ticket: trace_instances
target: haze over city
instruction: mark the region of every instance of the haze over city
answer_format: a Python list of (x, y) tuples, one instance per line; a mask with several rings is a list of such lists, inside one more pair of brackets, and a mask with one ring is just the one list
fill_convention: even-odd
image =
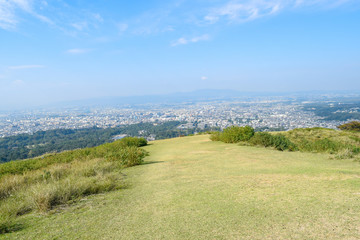
[(229, 89), (252, 92), (276, 92), (322, 90), (360, 90), (360, 30), (360, 3), (356, 0), (251, 0), (213, 1), (194, 0), (160, 1), (156, 0), (142, 1), (70, 1), (6, 0), (0, 2), (0, 109), (33, 106), (73, 100), (113, 96), (131, 96), (161, 94), (192, 91), (200, 89)]

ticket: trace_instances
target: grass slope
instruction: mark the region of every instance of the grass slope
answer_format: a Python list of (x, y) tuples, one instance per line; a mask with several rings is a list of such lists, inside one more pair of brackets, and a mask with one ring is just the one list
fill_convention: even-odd
[(91, 196), (77, 204), (50, 215), (31, 214), (23, 216), (23, 220), (32, 223), (18, 231), (10, 234), (0, 235), (1, 239), (360, 239), (360, 164), (351, 160), (331, 160), (328, 155), (296, 152), (283, 152), (262, 148), (241, 146), (210, 141), (207, 135), (156, 141), (144, 148), (151, 153), (146, 159), (147, 164), (126, 169), (122, 172), (127, 175), (126, 189), (95, 196)]

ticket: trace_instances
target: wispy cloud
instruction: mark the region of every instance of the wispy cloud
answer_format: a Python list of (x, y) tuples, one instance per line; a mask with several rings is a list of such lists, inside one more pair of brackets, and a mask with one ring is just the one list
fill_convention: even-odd
[(185, 45), (191, 43), (195, 43), (201, 41), (205, 41), (210, 39), (210, 36), (206, 34), (204, 35), (198, 36), (191, 38), (183, 38), (185, 37), (180, 38), (170, 44), (174, 47), (180, 45)]
[(90, 49), (84, 49), (76, 48), (74, 49), (68, 49), (66, 52), (66, 53), (75, 55), (80, 54), (82, 54), (87, 53), (91, 51)]
[[(19, 21), (19, 16), (17, 15), (17, 11), (20, 11), (30, 15), (34, 17), (43, 22), (45, 22), (49, 24), (53, 24), (53, 23), (49, 18), (45, 16), (40, 14), (34, 10), (34, 1), (30, 0), (1, 0), (0, 3), (0, 28), (2, 28), (6, 30), (14, 29), (18, 23)], [(47, 6), (46, 1), (42, 1), (42, 5)]]
[[(242, 23), (252, 21), (260, 18), (272, 16), (287, 11), (310, 7), (322, 9), (333, 8), (352, 3), (359, 3), (359, 0), (226, 0), (222, 1), (218, 0), (206, 1), (172, 0), (158, 7), (153, 8), (134, 16), (131, 16), (127, 19), (107, 19), (100, 14), (86, 9), (86, 4), (79, 9), (77, 5), (62, 0), (58, 1), (34, 0), (0, 0), (0, 28), (8, 30), (16, 29), (18, 25), (32, 18), (42, 22), (46, 23), (68, 35), (74, 37), (87, 37), (98, 38), (105, 35), (109, 38), (118, 38), (117, 34), (150, 35), (155, 35), (166, 34), (170, 32), (176, 32), (181, 36), (189, 35), (189, 31), (194, 32), (204, 32), (199, 29), (208, 27), (213, 24), (217, 24)], [(171, 43), (172, 46), (182, 45), (199, 41), (208, 40), (208, 36), (201, 36), (197, 38), (188, 38), (182, 37)], [(70, 49), (67, 53), (76, 54), (87, 52), (89, 50)], [(211, 29), (204, 30), (211, 33)], [(113, 27), (110, 32), (109, 26)]]
[(83, 22), (78, 22), (70, 24), (70, 25), (76, 29), (76, 30), (81, 31), (82, 31), (88, 28), (88, 23), (85, 21), (81, 21)]
[(27, 69), (29, 69), (44, 68), (46, 66), (42, 65), (18, 65), (16, 66), (9, 66), (8, 68), (12, 70), (16, 70)]
[(232, 22), (244, 22), (254, 20), (258, 18), (277, 13), (281, 9), (282, 5), (281, 6), (281, 1), (275, 1), (269, 0), (271, 1), (251, 1), (245, 2), (232, 1), (227, 3), (227, 4), (217, 8), (213, 8), (204, 18), (205, 21), (211, 24), (215, 23), (223, 19)]
[[(86, 11), (84, 11), (75, 16), (71, 16), (73, 15), (69, 13), (64, 14), (65, 16), (69, 16), (67, 17), (73, 20), (69, 24), (67, 19), (60, 18), (63, 20), (58, 20), (58, 22), (59, 26), (63, 25), (67, 25), (62, 27), (62, 30), (68, 34), (74, 36), (76, 36), (81, 32), (91, 33), (94, 29), (99, 29), (99, 28), (104, 21), (103, 17), (98, 13), (94, 13)], [(68, 25), (72, 27), (71, 29), (67, 29)]]
[(289, 5), (294, 5), (295, 7), (314, 6), (321, 6), (327, 8), (335, 8), (340, 6), (346, 4), (354, 2), (359, 2), (356, 0), (292, 0)]
[(338, 7), (347, 3), (354, 2), (354, 0), (247, 0), (249, 1), (232, 0), (223, 5), (216, 7), (211, 8), (209, 12), (202, 18), (206, 23), (213, 24), (218, 22), (222, 20), (232, 23), (238, 23), (250, 21), (260, 18), (273, 15), (286, 10), (305, 7), (314, 6), (327, 8), (331, 8)]
[(154, 35), (166, 33), (174, 31), (179, 24), (184, 24), (183, 13), (181, 11), (181, 7), (183, 3), (189, 0), (172, 0), (162, 4), (160, 8), (155, 8), (149, 9), (141, 14), (133, 17), (127, 21), (131, 27), (131, 31), (128, 31), (135, 35)]
[[(0, 0), (0, 28), (7, 30), (11, 30), (16, 29), (17, 25), (32, 18), (48, 24), (66, 33), (74, 31), (84, 31), (91, 30), (91, 28), (99, 28), (97, 27), (105, 21), (100, 14), (85, 10), (76, 9), (70, 5), (62, 1), (57, 4), (53, 3), (49, 3), (45, 0)], [(63, 6), (62, 10), (58, 5)]]
[(14, 27), (17, 23), (17, 20), (14, 14), (14, 5), (7, 1), (0, 1), (0, 27), (7, 30), (14, 28)]
[(202, 76), (201, 79), (202, 80), (204, 81), (208, 79), (208, 77), (204, 76)]

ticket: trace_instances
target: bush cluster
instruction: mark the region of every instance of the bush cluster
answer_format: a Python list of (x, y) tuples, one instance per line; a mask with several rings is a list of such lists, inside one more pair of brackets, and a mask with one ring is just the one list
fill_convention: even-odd
[(278, 150), (282, 151), (286, 150), (293, 151), (297, 150), (297, 146), (289, 140), (286, 136), (282, 135), (272, 135), (268, 133), (262, 132), (258, 132), (254, 134), (254, 135), (249, 141), (250, 145), (255, 145), (267, 147), (273, 147)]
[(345, 124), (341, 124), (343, 125), (338, 126), (339, 129), (344, 130), (356, 131), (360, 131), (360, 121), (353, 121)]
[(271, 134), (264, 132), (256, 132), (252, 138), (251, 138), (249, 142), (253, 145), (255, 145), (267, 147), (273, 146), (273, 136)]
[(124, 146), (128, 146), (129, 147), (133, 146), (138, 147), (146, 146), (147, 144), (147, 140), (144, 138), (128, 137), (126, 137), (122, 139), (117, 141), (119, 143)]
[[(222, 132), (212, 132), (210, 138), (213, 141), (222, 141), (228, 143), (244, 142), (247, 144), (274, 148), (281, 151), (287, 150), (292, 151), (317, 152), (324, 152), (332, 154), (338, 153), (337, 158), (353, 158), (355, 155), (360, 154), (360, 138), (357, 132), (348, 132), (346, 133), (324, 128), (312, 128), (296, 129), (282, 133), (272, 134), (265, 132), (258, 132), (254, 133), (254, 129), (248, 126), (244, 127), (237, 127), (234, 126), (227, 128)], [(353, 121), (350, 125), (354, 126), (356, 125)]]
[(221, 135), (221, 141), (225, 142), (226, 143), (237, 143), (243, 141), (248, 141), (254, 134), (254, 130), (253, 128), (249, 126), (241, 127), (236, 126), (232, 126), (230, 127), (225, 129)]
[(249, 126), (241, 127), (236, 126), (232, 126), (227, 128), (222, 132), (213, 132), (211, 135), (211, 140), (216, 141), (221, 141), (227, 143), (237, 143), (243, 141), (248, 141), (254, 134), (254, 130), (253, 128)]

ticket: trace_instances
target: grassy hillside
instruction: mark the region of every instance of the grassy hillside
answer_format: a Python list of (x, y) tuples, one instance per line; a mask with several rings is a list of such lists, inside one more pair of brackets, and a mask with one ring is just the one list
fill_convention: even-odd
[(0, 165), (0, 234), (16, 231), (19, 227), (19, 223), (15, 223), (19, 217), (27, 214), (30, 212), (47, 213), (60, 205), (63, 205), (78, 201), (85, 196), (120, 189), (123, 185), (121, 169), (141, 164), (147, 152), (139, 147), (147, 145), (147, 142), (145, 139), (127, 137), (115, 142), (106, 144), (93, 148), (82, 149), (45, 156), (41, 158), (5, 163)]
[(287, 137), (287, 138), (297, 146), (300, 151), (309, 152), (325, 152), (329, 153), (334, 154), (336, 158), (355, 158), (359, 159), (360, 147), (360, 132), (352, 131), (339, 131), (331, 129), (321, 128), (307, 128), (305, 129), (296, 129), (289, 131), (280, 133)]
[(301, 129), (302, 128), (284, 132), (280, 132), (288, 137), (295, 143), (300, 144), (302, 140), (314, 141), (312, 142), (322, 139), (328, 139), (332, 141), (337, 142), (344, 145), (352, 145), (360, 147), (360, 132), (352, 131), (340, 131), (332, 129), (320, 128), (309, 128)]
[(156, 141), (144, 148), (151, 154), (145, 158), (145, 164), (122, 170), (125, 177), (125, 189), (118, 190), (101, 195), (91, 195), (74, 205), (53, 210), (50, 214), (31, 213), (18, 218), (24, 225), (19, 226), (19, 230), (9, 234), (0, 235), (1, 239), (359, 239), (360, 232), (360, 163), (347, 159), (330, 159), (328, 154), (296, 152), (283, 152), (265, 148), (243, 146), (210, 141), (208, 135), (198, 136)]

